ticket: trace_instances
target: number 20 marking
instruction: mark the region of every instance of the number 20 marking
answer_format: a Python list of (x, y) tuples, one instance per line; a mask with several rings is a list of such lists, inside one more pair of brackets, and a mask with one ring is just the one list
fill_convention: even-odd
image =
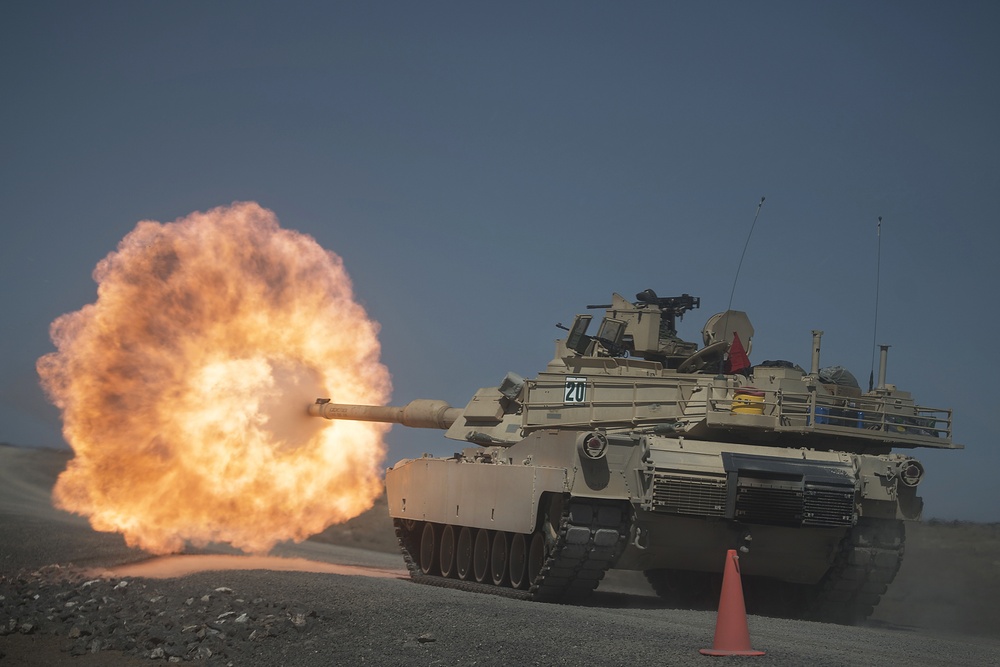
[(585, 402), (587, 381), (587, 377), (567, 377), (565, 382), (564, 403), (581, 403)]

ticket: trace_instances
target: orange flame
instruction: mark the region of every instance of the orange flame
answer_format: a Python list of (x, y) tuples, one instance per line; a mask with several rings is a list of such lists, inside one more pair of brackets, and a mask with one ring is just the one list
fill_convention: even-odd
[(237, 203), (167, 223), (141, 221), (97, 267), (98, 301), (54, 320), (50, 332), (58, 351), (39, 358), (37, 366), (44, 388), (62, 412), (65, 437), (76, 453), (53, 489), (57, 507), (88, 516), (95, 530), (123, 533), (127, 543), (158, 554), (179, 551), (186, 543), (227, 542), (243, 550), (263, 554), (280, 540), (300, 540), (369, 509), (380, 492), (386, 425), (326, 421), (306, 416), (306, 408), (318, 395), (349, 403), (384, 404), (390, 392), (389, 372), (379, 362), (378, 326), (353, 299), (351, 283), (339, 257), (321, 248), (311, 237), (281, 228), (274, 214), (254, 203)]

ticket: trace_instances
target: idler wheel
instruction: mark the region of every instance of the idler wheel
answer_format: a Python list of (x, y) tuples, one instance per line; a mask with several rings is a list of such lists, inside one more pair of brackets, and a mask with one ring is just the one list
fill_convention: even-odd
[(453, 577), (455, 574), (455, 561), (456, 547), (455, 530), (452, 525), (446, 525), (442, 532), (440, 542), (440, 558), (439, 560), (440, 572), (443, 577)]
[(503, 531), (497, 531), (494, 536), (491, 549), (491, 577), (494, 585), (501, 586), (508, 581), (507, 576), (508, 566), (509, 542), (507, 533)]
[(528, 545), (524, 535), (519, 533), (512, 535), (509, 560), (509, 576), (511, 586), (516, 589), (523, 589), (527, 588), (528, 578), (527, 579)]
[(546, 550), (545, 539), (543, 535), (540, 531), (535, 531), (532, 536), (528, 554), (527, 569), (527, 586), (535, 581), (540, 573), (546, 558)]
[(483, 583), (488, 582), (490, 567), (490, 539), (488, 530), (484, 529), (478, 529), (473, 549), (473, 573), (476, 582)]
[(469, 580), (473, 574), (472, 570), (473, 536), (470, 527), (462, 527), (459, 532), (456, 555), (456, 573), (461, 580)]
[(419, 562), (421, 571), (425, 574), (436, 574), (437, 566), (437, 542), (434, 524), (429, 522), (424, 524), (420, 544), (420, 555)]

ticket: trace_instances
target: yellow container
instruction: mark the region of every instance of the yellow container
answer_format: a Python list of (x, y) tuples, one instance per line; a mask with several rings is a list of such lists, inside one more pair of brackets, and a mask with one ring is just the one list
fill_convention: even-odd
[(763, 415), (764, 401), (764, 392), (755, 390), (739, 390), (735, 392), (731, 407), (731, 411), (736, 414)]

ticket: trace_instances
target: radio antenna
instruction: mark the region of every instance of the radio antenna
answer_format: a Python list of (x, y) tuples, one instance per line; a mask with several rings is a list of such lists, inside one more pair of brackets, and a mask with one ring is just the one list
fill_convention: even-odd
[[(763, 195), (758, 204), (753, 221), (744, 246), (738, 265), (734, 279), (728, 306), (727, 305), (726, 316), (723, 325), (722, 335), (726, 336), (727, 334), (729, 315), (733, 301), (740, 270), (762, 206), (765, 200)], [(728, 347), (727, 351), (723, 354), (719, 364), (719, 373), (721, 376), (724, 372), (726, 358), (728, 357)], [(726, 341), (728, 345), (730, 341)]]
[(881, 236), (880, 231), (881, 227), (882, 217), (879, 215), (877, 226), (877, 250), (876, 273), (875, 307), (874, 314), (873, 339), (871, 362), (871, 367), (869, 381), (869, 392), (873, 391), (874, 381), (874, 374), (875, 352), (877, 336), (877, 328), (879, 304), (880, 266), (880, 253)]
[[(758, 204), (754, 218), (744, 246), (738, 265), (732, 288), (727, 311), (731, 309), (732, 304), (737, 283), (740, 271), (744, 257), (762, 206), (766, 198), (762, 196)], [(723, 332), (725, 334), (725, 327)]]

